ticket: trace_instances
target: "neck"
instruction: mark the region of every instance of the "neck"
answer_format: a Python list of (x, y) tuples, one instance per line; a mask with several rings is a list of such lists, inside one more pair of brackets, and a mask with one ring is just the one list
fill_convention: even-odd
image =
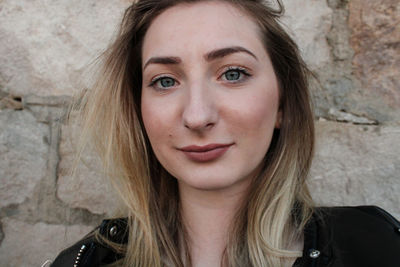
[(192, 266), (221, 266), (222, 258), (226, 246), (231, 223), (246, 194), (247, 185), (239, 185), (228, 190), (224, 189), (218, 190), (199, 190), (181, 183), (179, 185), (181, 208), (183, 222), (187, 231), (187, 240), (189, 248)]

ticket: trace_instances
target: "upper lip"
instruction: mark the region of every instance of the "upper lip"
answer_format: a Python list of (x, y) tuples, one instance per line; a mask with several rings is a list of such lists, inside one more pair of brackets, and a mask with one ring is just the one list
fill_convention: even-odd
[(228, 144), (210, 144), (202, 146), (194, 145), (184, 147), (178, 149), (185, 152), (205, 152), (219, 148), (222, 148), (227, 147), (232, 145), (234, 143), (230, 143)]

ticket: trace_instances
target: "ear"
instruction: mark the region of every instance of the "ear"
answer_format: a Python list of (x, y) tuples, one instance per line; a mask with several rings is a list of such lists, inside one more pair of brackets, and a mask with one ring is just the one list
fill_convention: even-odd
[(276, 129), (280, 129), (282, 121), (282, 112), (283, 111), (279, 110), (276, 117), (275, 127)]

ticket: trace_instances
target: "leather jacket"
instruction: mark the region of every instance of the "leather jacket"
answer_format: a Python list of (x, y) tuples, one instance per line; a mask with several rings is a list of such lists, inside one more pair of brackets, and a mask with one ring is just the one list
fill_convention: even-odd
[[(382, 209), (374, 206), (361, 206), (357, 207), (347, 207), (317, 208), (304, 230), (304, 244), (303, 255), (295, 261), (293, 267), (400, 267), (400, 222)], [(61, 252), (52, 264), (51, 267), (77, 267), (100, 266), (114, 262), (124, 257), (95, 239), (92, 233), (71, 247)], [(122, 244), (127, 243), (127, 228), (126, 219), (113, 219), (111, 220), (104, 220), (98, 228), (100, 234), (111, 241)]]

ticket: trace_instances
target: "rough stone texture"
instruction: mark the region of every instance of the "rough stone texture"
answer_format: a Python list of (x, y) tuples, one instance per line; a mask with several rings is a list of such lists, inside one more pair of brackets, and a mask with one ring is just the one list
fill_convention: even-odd
[(351, 60), (353, 55), (353, 51), (349, 44), (350, 32), (347, 22), (348, 18), (347, 1), (343, 0), (336, 0), (318, 1), (314, 0), (290, 1), (284, 1), (287, 11), (282, 20), (291, 28), (292, 35), (299, 45), (305, 60), (314, 74), (314, 78), (310, 80), (311, 84), (311, 91), (314, 101), (315, 113), (317, 117), (321, 117), (333, 120), (338, 119), (337, 115), (355, 120), (350, 122), (367, 121), (376, 121), (375, 116), (366, 117), (366, 113), (362, 107), (359, 109), (357, 104), (360, 98), (358, 91), (359, 86), (358, 81), (352, 75), (352, 65)]
[(400, 12), (396, 0), (368, 1), (327, 0), (328, 6), (333, 10), (331, 27), (326, 36), (331, 52), (331, 62), (314, 71), (320, 81), (314, 86), (313, 93), (317, 116), (333, 120), (337, 118), (335, 114), (348, 113), (347, 117), (353, 117), (363, 120), (369, 120), (378, 123), (398, 123), (400, 118), (399, 105), (400, 85), (397, 78), (400, 64), (399, 28)]
[(4, 233), (5, 236), (0, 248), (0, 252), (1, 266), (16, 266), (23, 267), (40, 266), (47, 260), (54, 260), (60, 251), (72, 244), (91, 231), (95, 227), (91, 226), (73, 225), (74, 226), (55, 225), (50, 225), (43, 223), (30, 224), (16, 220), (4, 218), (1, 221)]
[[(305, 59), (312, 69), (317, 69), (322, 67), (326, 64), (330, 62), (330, 48), (327, 42), (326, 35), (331, 26), (332, 20), (332, 11), (327, 5), (326, 1), (304, 0), (284, 0), (283, 2), (286, 11), (283, 20), (284, 24), (286, 25), (299, 46)], [(307, 17), (303, 15), (307, 13)]]
[[(46, 154), (46, 167), (43, 171), (44, 175), (39, 181), (29, 175), (27, 177), (31, 183), (35, 182), (30, 191), (29, 197), (19, 204), (9, 204), (4, 207), (0, 205), (0, 218), (7, 217), (27, 222), (31, 224), (39, 222), (43, 222), (51, 224), (62, 224), (71, 225), (75, 224), (92, 225), (97, 225), (104, 217), (104, 215), (98, 215), (90, 213), (87, 209), (78, 207), (72, 207), (63, 202), (56, 197), (57, 180), (59, 159), (59, 147), (61, 132), (60, 120), (65, 112), (65, 109), (60, 106), (66, 99), (62, 97), (33, 97), (27, 96), (22, 100), (24, 109), (23, 112), (31, 111), (35, 117), (37, 125), (46, 125), (48, 128), (48, 137), (45, 138), (48, 149)], [(8, 177), (9, 181), (13, 181), (12, 178)], [(27, 127), (30, 128), (30, 124), (26, 124)], [(20, 192), (13, 192), (17, 195)], [(8, 146), (12, 147), (12, 142)]]
[(106, 0), (88, 0), (84, 1), (74, 0), (70, 1), (60, 0), (53, 1), (49, 0), (3, 0), (0, 4), (0, 63), (0, 82), (6, 90), (16, 95), (34, 94), (39, 95), (70, 95), (82, 88), (84, 83), (80, 74), (106, 47), (110, 41), (116, 26), (120, 22), (121, 14), (129, 2), (125, 0), (110, 1)]
[(8, 205), (21, 203), (33, 194), (34, 188), (37, 184), (46, 174), (49, 133), (48, 125), (37, 123), (35, 117), (29, 112), (24, 110), (18, 111), (8, 109), (4, 110), (0, 110), (0, 208)]
[(74, 164), (77, 152), (76, 145), (78, 141), (79, 129), (76, 125), (72, 126), (64, 125), (62, 128), (62, 134), (60, 146), (60, 152), (61, 160), (59, 166), (57, 196), (63, 201), (72, 207), (78, 207), (85, 208), (91, 212), (97, 214), (111, 214), (115, 211), (117, 206), (116, 197), (110, 189), (110, 185), (105, 179), (102, 173), (102, 169), (100, 161), (93, 150), (87, 149), (83, 151), (81, 159), (76, 169), (75, 175), (71, 175), (71, 168)]
[(318, 122), (317, 127), (317, 148), (310, 179), (311, 190), (317, 202), (322, 205), (377, 205), (383, 207), (400, 219), (400, 157), (400, 127), (386, 126), (366, 126), (329, 122)]
[(23, 107), (29, 110), (33, 113), (36, 118), (38, 122), (50, 123), (62, 121), (64, 116), (66, 113), (66, 108), (71, 102), (71, 98), (66, 96), (52, 96), (42, 97), (34, 95), (27, 95), (22, 98), (22, 103)]
[(352, 0), (349, 4), (349, 26), (352, 32), (351, 41), (351, 45), (355, 53), (353, 60), (353, 64), (355, 75), (361, 82), (361, 94), (364, 100), (361, 104), (369, 116), (373, 116), (373, 114), (379, 114), (382, 120), (400, 120), (400, 83), (399, 79), (400, 61), (400, 6), (398, 0)]

